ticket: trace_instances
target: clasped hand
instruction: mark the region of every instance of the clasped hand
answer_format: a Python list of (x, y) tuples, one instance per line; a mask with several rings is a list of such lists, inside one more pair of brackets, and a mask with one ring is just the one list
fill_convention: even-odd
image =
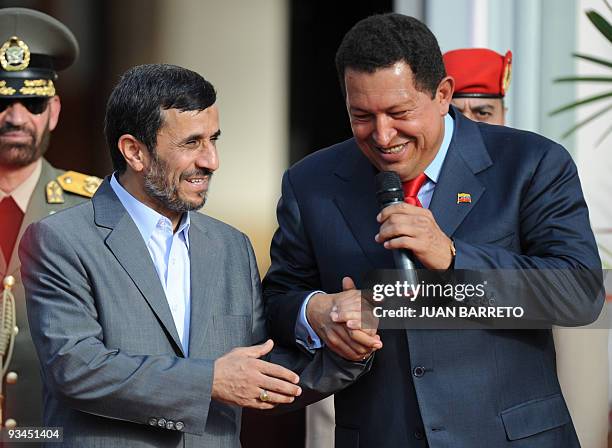
[(364, 325), (362, 321), (362, 316), (370, 316), (367, 312), (362, 314), (363, 307), (369, 305), (362, 299), (360, 290), (357, 290), (353, 281), (350, 277), (345, 277), (342, 282), (344, 291), (336, 294), (315, 294), (308, 303), (306, 311), (307, 319), (312, 328), (328, 347), (337, 354), (349, 360), (356, 361), (364, 360), (374, 352), (382, 347), (382, 343), (376, 329), (378, 321), (373, 320)]

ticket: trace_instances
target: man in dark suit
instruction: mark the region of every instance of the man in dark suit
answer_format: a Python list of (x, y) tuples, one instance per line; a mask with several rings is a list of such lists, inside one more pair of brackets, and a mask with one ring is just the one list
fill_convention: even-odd
[[(563, 147), (536, 134), (470, 121), (450, 106), (454, 84), (446, 72), (435, 36), (420, 21), (396, 13), (365, 18), (347, 33), (337, 53), (336, 63), (354, 137), (311, 155), (285, 172), (278, 212), (279, 226), (271, 246), (272, 265), (263, 283), (270, 330), (281, 343), (317, 352), (323, 345), (350, 359), (374, 358), (371, 371), (336, 396), (336, 447), (551, 447), (579, 446), (556, 376), (554, 346), (550, 330), (381, 330), (361, 329), (359, 282), (372, 269), (393, 269), (392, 249), (411, 250), (415, 263), (427, 270), (492, 269), (558, 269), (564, 272), (561, 284), (573, 284), (574, 270), (600, 269), (600, 264), (574, 163)], [(597, 288), (585, 288), (565, 297), (545, 291), (536, 300), (559, 305), (548, 316), (552, 322), (579, 325), (594, 321), (603, 305), (603, 296)], [(404, 183), (405, 203), (388, 207), (379, 213), (373, 177), (380, 171), (395, 171)]]
[[(25, 232), (19, 251), (32, 337), (40, 359), (45, 394), (44, 425), (63, 428), (63, 447), (238, 447), (242, 407), (265, 409), (293, 402), (303, 388), (327, 394), (347, 384), (368, 367), (368, 362), (347, 362), (326, 349), (312, 356), (294, 351), (274, 351), (270, 362), (259, 359), (272, 351), (272, 340), (252, 347), (266, 338), (258, 270), (251, 244), (244, 234), (224, 223), (194, 211), (204, 206), (212, 175), (219, 165), (217, 141), (221, 135), (214, 87), (196, 72), (172, 65), (146, 65), (133, 68), (124, 74), (108, 100), (105, 131), (116, 172), (103, 182), (91, 201), (33, 223)], [(301, 381), (298, 387), (298, 375), (279, 363), (299, 372)]]

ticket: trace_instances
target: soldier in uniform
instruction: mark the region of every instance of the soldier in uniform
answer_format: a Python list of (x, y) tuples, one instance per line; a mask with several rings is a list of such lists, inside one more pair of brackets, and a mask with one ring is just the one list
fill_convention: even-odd
[(455, 79), (455, 89), (453, 96), (452, 104), (460, 110), (462, 114), (473, 120), (492, 124), (505, 125), (505, 109), (504, 98), (509, 86), (511, 75), (512, 53), (508, 50), (504, 56), (492, 50), (481, 48), (470, 48), (453, 50), (445, 53), (443, 57), (447, 74)]
[(5, 291), (4, 300), (8, 302), (6, 293), (11, 291), (14, 298), (17, 325), (13, 328), (0, 329), (15, 337), (11, 360), (7, 359), (10, 344), (8, 339), (0, 337), (3, 373), (2, 383), (3, 400), (1, 425), (6, 428), (32, 426), (40, 426), (42, 419), (42, 392), (37, 356), (31, 340), (27, 317), (23, 287), (20, 280), (20, 266), (17, 249), (21, 235), (29, 224), (51, 214), (89, 199), (100, 183), (100, 179), (71, 171), (66, 172), (52, 167), (43, 157), (48, 147), (51, 133), (57, 125), (61, 107), (54, 83), (58, 72), (71, 66), (78, 55), (78, 44), (70, 30), (56, 19), (38, 11), (21, 8), (0, 9), (0, 260), (0, 278), (4, 279)]

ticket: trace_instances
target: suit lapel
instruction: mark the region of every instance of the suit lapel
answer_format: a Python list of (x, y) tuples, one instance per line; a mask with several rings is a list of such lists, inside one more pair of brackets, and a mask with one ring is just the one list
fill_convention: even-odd
[(377, 170), (361, 152), (354, 143), (339, 165), (335, 173), (338, 178), (338, 185), (334, 199), (335, 204), (339, 209), (353, 236), (372, 265), (372, 269), (388, 269), (393, 267), (391, 253), (375, 242), (374, 237), (378, 232), (380, 226), (376, 220), (379, 209), (375, 192), (375, 177)]
[(96, 225), (112, 229), (104, 242), (130, 277), (159, 320), (178, 351), (184, 356), (182, 347), (167, 300), (152, 260), (147, 248), (137, 227), (113, 191), (107, 177), (102, 184), (92, 199)]
[[(452, 107), (451, 112), (455, 119), (455, 130), (429, 207), (442, 231), (450, 237), (469, 213), (473, 210), (479, 200), (485, 192), (485, 187), (475, 175), (493, 164), (491, 160), (476, 124), (465, 118)], [(470, 195), (470, 202), (458, 203), (458, 193), (466, 193)]]
[(214, 309), (214, 305), (217, 300), (223, 300), (224, 285), (218, 282), (227, 276), (221, 275), (220, 255), (222, 251), (221, 243), (211, 237), (200, 219), (194, 219), (193, 213), (189, 232), (191, 281), (191, 304), (189, 346), (190, 357), (203, 357), (206, 352), (206, 334)]

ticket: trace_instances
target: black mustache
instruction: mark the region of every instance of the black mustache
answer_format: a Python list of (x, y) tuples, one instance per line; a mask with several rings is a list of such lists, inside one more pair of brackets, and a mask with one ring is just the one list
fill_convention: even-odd
[(16, 126), (9, 123), (6, 123), (2, 126), (0, 126), (0, 135), (2, 135), (11, 132), (19, 131), (24, 132), (28, 134), (33, 137), (34, 137), (34, 133), (32, 131), (20, 126)]
[(198, 177), (212, 177), (213, 173), (213, 171), (212, 170), (203, 168), (203, 169), (194, 170), (189, 172), (183, 173), (181, 176), (181, 180), (184, 180), (189, 178)]

